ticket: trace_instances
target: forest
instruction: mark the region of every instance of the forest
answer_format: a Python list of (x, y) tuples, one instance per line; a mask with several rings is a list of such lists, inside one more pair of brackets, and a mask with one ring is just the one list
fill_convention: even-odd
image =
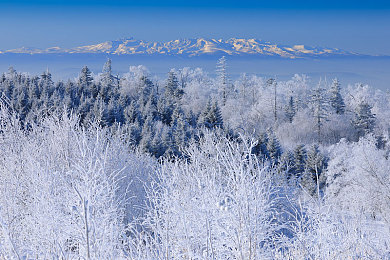
[(390, 259), (390, 162), (389, 157), (390, 93), (359, 83), (347, 86), (337, 79), (322, 79), (316, 83), (306, 75), (295, 75), (287, 81), (244, 74), (234, 80), (229, 75), (228, 60), (223, 57), (217, 61), (215, 76), (199, 68), (171, 69), (163, 79), (155, 77), (145, 66), (130, 66), (128, 72), (122, 75), (114, 75), (109, 58), (100, 73), (94, 75), (86, 65), (75, 79), (54, 81), (48, 70), (39, 75), (17, 72), (11, 67), (0, 76), (0, 259)]

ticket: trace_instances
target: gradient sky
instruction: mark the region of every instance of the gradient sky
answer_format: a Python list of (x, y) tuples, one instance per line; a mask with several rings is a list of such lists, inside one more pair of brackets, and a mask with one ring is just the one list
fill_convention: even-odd
[(130, 37), (150, 41), (160, 41), (194, 37), (223, 38), (238, 37), (257, 38), (280, 44), (303, 44), (315, 46), (334, 47), (367, 54), (379, 54), (390, 55), (390, 1), (367, 0), (363, 1), (341, 0), (315, 1), (297, 0), (266, 0), (209, 1), (203, 0), (159, 1), (155, 0), (143, 1), (134, 1), (114, 0), (110, 1), (96, 0), (60, 0), (54, 1), (0, 0), (0, 50), (24, 47), (44, 48), (54, 46), (71, 47)]

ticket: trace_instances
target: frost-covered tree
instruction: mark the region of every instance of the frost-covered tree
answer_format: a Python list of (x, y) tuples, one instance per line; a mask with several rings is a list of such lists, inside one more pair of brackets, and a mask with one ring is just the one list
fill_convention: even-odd
[[(39, 259), (56, 258), (111, 259), (124, 257), (123, 239), (126, 233), (125, 224), (131, 221), (131, 216), (136, 216), (136, 211), (130, 212), (135, 191), (142, 197), (142, 191), (131, 184), (135, 173), (132, 169), (138, 169), (137, 178), (143, 176), (133, 154), (129, 153), (119, 136), (111, 133), (91, 121), (88, 129), (80, 127), (78, 117), (63, 115), (41, 118), (38, 125), (31, 121), (29, 131), (24, 131), (14, 114), (2, 107), (0, 114), (2, 130), (0, 148), (0, 192), (0, 256), (12, 259), (34, 258)], [(142, 183), (137, 184), (142, 188)], [(143, 204), (139, 200), (138, 205)]]
[(336, 113), (337, 114), (344, 114), (345, 110), (345, 104), (341, 94), (341, 86), (339, 81), (337, 80), (339, 79), (334, 79), (331, 86), (330, 93), (330, 104)]
[(93, 79), (91, 75), (91, 72), (87, 66), (84, 66), (81, 71), (78, 79), (78, 83), (79, 83), (81, 87), (86, 87), (90, 85), (92, 83)]
[(225, 105), (230, 91), (229, 90), (229, 84), (227, 72), (227, 61), (225, 56), (223, 56), (218, 60), (217, 64), (218, 86), (218, 90), (221, 96), (223, 106), (224, 105)]
[(304, 145), (299, 145), (294, 149), (293, 154), (293, 172), (297, 177), (301, 176), (304, 172), (305, 171), (306, 153), (307, 153), (305, 148)]
[(156, 179), (151, 183), (148, 192), (150, 200), (150, 208), (144, 222), (146, 226), (142, 232), (135, 232), (134, 236), (139, 237), (144, 244), (132, 243), (130, 247), (134, 255), (139, 258), (159, 258), (176, 259), (180, 258), (251, 259), (256, 259), (269, 256), (266, 248), (271, 247), (273, 224), (273, 212), (272, 208), (275, 201), (271, 181), (273, 170), (260, 164), (256, 157), (250, 154), (251, 147), (245, 146), (246, 140), (240, 144), (234, 143), (210, 133), (205, 133), (202, 138), (197, 144), (193, 144), (186, 150), (189, 160), (164, 164)]
[(258, 137), (257, 141), (253, 147), (251, 152), (260, 158), (262, 158), (264, 159), (268, 157), (267, 142), (268, 144), (268, 137), (267, 133), (263, 133)]
[(277, 165), (282, 154), (282, 152), (280, 144), (275, 135), (270, 131), (269, 131), (267, 135), (267, 144), (266, 146), (268, 154), (269, 160), (273, 163)]
[(312, 195), (316, 194), (318, 185), (322, 192), (324, 184), (324, 178), (322, 173), (326, 166), (326, 160), (321, 153), (317, 144), (313, 144), (307, 152), (305, 160), (304, 170), (304, 174), (302, 178), (302, 184)]
[(321, 175), (325, 167), (326, 160), (319, 150), (319, 146), (317, 144), (313, 144), (315, 145), (312, 145), (307, 153), (307, 156), (305, 162), (305, 166), (306, 170), (314, 175)]
[(372, 132), (375, 126), (375, 116), (372, 112), (372, 107), (371, 105), (363, 101), (359, 103), (355, 113), (355, 116), (352, 122), (353, 125), (357, 131), (358, 137), (364, 136), (364, 135)]
[[(173, 71), (172, 71), (168, 73), (168, 77), (167, 82), (165, 88), (165, 97), (170, 100), (179, 101), (184, 93), (184, 91), (179, 86), (179, 82), (176, 75)], [(173, 104), (176, 105), (176, 104), (177, 103)]]
[(322, 141), (322, 132), (321, 132), (324, 121), (326, 121), (328, 116), (329, 106), (328, 99), (326, 95), (326, 91), (324, 87), (322, 85), (321, 81), (320, 81), (316, 88), (313, 91), (311, 97), (311, 107), (316, 127), (316, 131), (318, 138), (318, 142), (321, 143)]
[(215, 128), (223, 128), (223, 119), (217, 101), (212, 102), (211, 104), (211, 100), (209, 100), (206, 107), (202, 113), (199, 117), (198, 124), (201, 126), (205, 126), (205, 127), (210, 129)]
[(290, 97), (287, 106), (285, 108), (285, 114), (289, 122), (292, 123), (294, 117), (296, 113), (296, 107), (294, 99), (291, 95)]
[(389, 199), (387, 195), (389, 191), (389, 177), (387, 173), (390, 166), (386, 151), (376, 148), (376, 140), (371, 134), (365, 137), (360, 138), (359, 142), (346, 142), (344, 139), (331, 150), (329, 165), (326, 173), (327, 177), (327, 185), (326, 194), (335, 204), (340, 209), (349, 211), (354, 216), (358, 216), (362, 214), (366, 217), (383, 221), (388, 224), (390, 223), (390, 216)]
[(114, 81), (114, 77), (112, 74), (112, 68), (111, 59), (108, 58), (106, 62), (103, 67), (101, 78), (103, 85), (108, 86), (113, 86)]
[(272, 87), (273, 89), (273, 111), (274, 121), (276, 122), (278, 118), (277, 117), (277, 83), (275, 79), (273, 78), (271, 78), (267, 80), (267, 87)]

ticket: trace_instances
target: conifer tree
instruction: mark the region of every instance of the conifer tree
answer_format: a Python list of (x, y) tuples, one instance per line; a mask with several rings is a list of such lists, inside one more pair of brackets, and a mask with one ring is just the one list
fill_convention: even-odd
[(206, 127), (210, 129), (217, 128), (223, 128), (223, 120), (222, 115), (217, 102), (215, 101), (212, 105), (210, 99), (205, 109), (201, 115), (199, 119), (199, 124)]
[(42, 92), (46, 92), (46, 94), (50, 97), (53, 91), (54, 86), (54, 82), (53, 82), (51, 73), (50, 73), (48, 69), (47, 71), (42, 74), (41, 76), (40, 87), (42, 90)]
[(114, 82), (113, 83), (112, 67), (111, 63), (111, 59), (108, 58), (106, 62), (103, 67), (102, 74), (102, 81), (103, 85), (108, 86), (112, 86)]
[(141, 107), (141, 112), (143, 120), (147, 120), (145, 119), (150, 116), (153, 120), (155, 120), (159, 118), (156, 101), (156, 98), (154, 94), (152, 92), (149, 96), (147, 101), (145, 105)]
[(165, 127), (163, 132), (162, 135), (162, 145), (163, 145), (165, 150), (164, 155), (165, 156), (163, 157), (170, 158), (178, 153), (177, 152), (173, 135), (172, 130), (173, 129), (169, 127)]
[(130, 104), (130, 105), (127, 106), (124, 111), (124, 116), (127, 123), (134, 123), (141, 120), (140, 113), (137, 106), (136, 102), (133, 99)]
[(88, 86), (92, 83), (93, 79), (91, 75), (91, 72), (87, 66), (84, 66), (81, 71), (79, 77), (78, 81), (79, 85), (83, 88)]
[(140, 80), (139, 95), (139, 103), (141, 110), (145, 106), (149, 99), (152, 94), (154, 94), (154, 85), (152, 81), (147, 77), (146, 76), (142, 76)]
[(307, 155), (305, 162), (305, 168), (307, 172), (311, 173), (314, 178), (316, 175), (320, 176), (322, 172), (325, 167), (325, 159), (319, 150), (319, 145), (315, 144), (308, 150)]
[(294, 167), (293, 169), (294, 156), (292, 152), (288, 150), (286, 151), (284, 151), (281, 156), (279, 161), (279, 163), (280, 161), (278, 170), (279, 172), (283, 172), (287, 175), (284, 177), (290, 178), (291, 174), (293, 174)]
[(173, 112), (174, 111), (174, 107), (170, 101), (165, 98), (165, 96), (162, 96), (158, 99), (157, 104), (157, 111), (159, 115), (159, 117), (162, 121), (163, 123), (167, 125), (171, 125)]
[[(164, 155), (165, 151), (165, 148), (162, 141), (162, 137), (164, 126), (160, 125), (157, 124), (155, 128), (154, 126), (155, 131), (153, 135), (153, 137), (150, 143), (150, 152), (154, 157), (158, 158)], [(161, 122), (158, 123), (161, 124)]]
[(218, 105), (217, 101), (215, 101), (211, 109), (211, 113), (210, 116), (211, 120), (213, 123), (213, 127), (223, 128), (223, 120), (221, 111)]
[(142, 128), (140, 144), (139, 144), (141, 151), (148, 153), (152, 153), (152, 143), (154, 135), (155, 129), (153, 117), (151, 114), (147, 116), (144, 124)]
[(165, 96), (167, 100), (170, 100), (174, 102), (174, 106), (175, 105), (177, 104), (175, 103), (181, 99), (184, 92), (180, 87), (179, 89), (179, 83), (176, 74), (172, 71), (171, 70), (168, 74), (167, 85), (166, 83), (165, 90)]
[(296, 113), (296, 108), (294, 98), (291, 96), (290, 96), (288, 104), (286, 107), (285, 112), (285, 114), (289, 122), (292, 123), (294, 117)]
[(341, 86), (338, 80), (339, 79), (334, 79), (330, 90), (330, 104), (336, 113), (337, 114), (344, 114), (345, 110), (345, 104), (340, 92), (341, 92)]
[(257, 141), (257, 143), (252, 149), (251, 153), (254, 154), (259, 157), (261, 157), (264, 159), (269, 157), (267, 147), (268, 139), (268, 135), (265, 133), (261, 133)]
[(279, 162), (280, 157), (282, 153), (280, 144), (275, 135), (270, 131), (269, 130), (268, 136), (267, 149), (269, 158), (274, 164), (278, 164)]
[(273, 100), (273, 104), (274, 120), (276, 123), (277, 119), (277, 83), (275, 79), (273, 78), (271, 78), (267, 80), (267, 86), (269, 87), (273, 87), (273, 93), (274, 91)]
[(324, 121), (327, 120), (328, 114), (328, 105), (329, 107), (328, 99), (326, 95), (326, 92), (322, 85), (320, 81), (316, 88), (313, 90), (311, 98), (311, 105), (312, 111), (316, 126), (316, 130), (318, 137), (318, 142), (321, 143), (322, 141), (322, 132), (321, 132)]
[(217, 64), (217, 68), (218, 86), (219, 92), (221, 96), (222, 100), (222, 105), (225, 105), (226, 103), (229, 92), (229, 85), (227, 71), (227, 65), (226, 58), (227, 57), (223, 56), (218, 60)]
[(362, 100), (359, 104), (355, 113), (355, 116), (352, 122), (354, 126), (357, 131), (358, 137), (361, 137), (368, 133), (370, 133), (373, 131), (375, 124), (375, 115), (371, 112), (372, 108), (367, 102), (363, 101)]
[(198, 120), (197, 125), (201, 127), (207, 127), (206, 125), (208, 121), (208, 117), (211, 109), (211, 100), (209, 99), (204, 109), (200, 114), (198, 118)]
[(178, 147), (185, 147), (187, 144), (189, 139), (188, 136), (188, 124), (185, 119), (183, 114), (181, 112), (176, 119), (175, 119), (173, 127), (173, 134), (175, 142), (175, 145)]
[(314, 144), (307, 153), (305, 164), (305, 170), (304, 174), (301, 179), (301, 184), (311, 195), (316, 196), (318, 195), (317, 192), (321, 191), (325, 183), (324, 178), (322, 172), (325, 167), (326, 162), (324, 157), (320, 153), (318, 145)]
[(297, 177), (301, 176), (304, 172), (305, 171), (306, 159), (306, 151), (304, 147), (304, 145), (299, 145), (294, 149), (293, 156), (293, 172)]

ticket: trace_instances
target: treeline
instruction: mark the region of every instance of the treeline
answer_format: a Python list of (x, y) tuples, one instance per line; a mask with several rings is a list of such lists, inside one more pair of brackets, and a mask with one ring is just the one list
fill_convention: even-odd
[(131, 94), (121, 92), (121, 84), (124, 84), (124, 79), (112, 75), (111, 62), (109, 59), (104, 66), (102, 74), (95, 81), (86, 65), (82, 70), (76, 81), (58, 82), (53, 81), (50, 72), (45, 72), (40, 76), (30, 76), (17, 72), (11, 67), (7, 74), (3, 74), (0, 81), (0, 94), (3, 100), (11, 108), (17, 112), (22, 123), (39, 118), (42, 113), (48, 115), (54, 111), (66, 109), (69, 114), (74, 113), (79, 116), (80, 125), (84, 125), (93, 120), (98, 121), (101, 127), (116, 128), (121, 127), (122, 131), (126, 131), (128, 140), (131, 145), (140, 147), (141, 151), (151, 154), (158, 158), (162, 156), (181, 156), (179, 147), (185, 147), (194, 136), (197, 128), (205, 127), (209, 129), (219, 128), (224, 129), (222, 115), (217, 101), (208, 100), (207, 105), (201, 113), (185, 113), (182, 108), (182, 97), (185, 91), (179, 84), (177, 76), (174, 72), (169, 72), (167, 81), (162, 88), (153, 83), (145, 74), (137, 78), (136, 90)]
[[(259, 158), (288, 171), (288, 176), (299, 180), (313, 192), (318, 178), (325, 182), (321, 175), (327, 164), (327, 154), (322, 151), (325, 145), (336, 143), (342, 138), (353, 141), (378, 129), (377, 120), (369, 101), (369, 97), (358, 97), (362, 92), (367, 92), (367, 87), (360, 85), (355, 89), (356, 93), (343, 93), (340, 82), (336, 79), (329, 85), (324, 80), (312, 87), (308, 86), (308, 77), (295, 75), (291, 81), (279, 82), (275, 79), (264, 79), (244, 74), (233, 84), (227, 72), (226, 58), (218, 60), (216, 78), (212, 78), (200, 69), (192, 70), (188, 68), (170, 71), (166, 80), (154, 80), (143, 66), (130, 67), (130, 72), (122, 76), (113, 76), (111, 59), (105, 63), (101, 74), (93, 75), (86, 65), (75, 80), (54, 82), (48, 70), (38, 77), (16, 72), (11, 66), (7, 73), (3, 73), (0, 80), (0, 92), (3, 102), (17, 113), (23, 127), (28, 129), (30, 121), (37, 123), (44, 116), (65, 109), (68, 114), (78, 114), (80, 126), (86, 126), (92, 121), (98, 122), (101, 127), (123, 132), (127, 143), (132, 147), (156, 157), (179, 158), (184, 156), (181, 149), (187, 146), (192, 139), (200, 137), (199, 130), (203, 128), (221, 131), (231, 138), (237, 138), (239, 133), (252, 135), (258, 141), (252, 152)], [(378, 146), (384, 146), (385, 137), (382, 128), (376, 130)]]

